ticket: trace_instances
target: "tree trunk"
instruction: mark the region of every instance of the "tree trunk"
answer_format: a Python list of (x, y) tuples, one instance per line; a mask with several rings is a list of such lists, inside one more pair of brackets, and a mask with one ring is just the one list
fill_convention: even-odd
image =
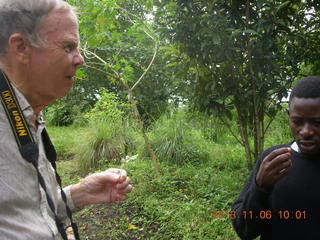
[[(252, 106), (254, 137), (254, 152), (253, 154), (255, 159), (259, 159), (258, 158), (261, 154), (263, 150), (264, 129), (263, 128), (263, 114), (261, 118), (261, 113), (262, 105), (259, 101), (257, 96), (258, 92), (256, 81), (258, 81), (258, 76), (256, 76), (253, 65), (252, 53), (252, 49), (249, 45), (249, 36), (247, 39), (248, 42), (247, 45), (248, 58), (249, 66), (249, 71), (252, 89), (252, 100), (253, 106)], [(250, 21), (250, 1), (248, 0), (246, 2), (246, 25), (248, 28)]]
[(156, 155), (152, 148), (148, 137), (145, 132), (144, 127), (143, 119), (142, 118), (137, 107), (137, 105), (133, 95), (132, 90), (126, 83), (122, 78), (119, 78), (120, 81), (127, 91), (128, 95), (128, 99), (132, 106), (133, 107), (134, 115), (138, 122), (139, 129), (144, 139), (145, 145), (150, 156), (153, 162), (155, 168), (158, 173), (160, 173), (160, 169), (158, 163)]
[(248, 119), (245, 115), (244, 117), (240, 107), (237, 105), (236, 104), (236, 109), (238, 114), (239, 120), (238, 118), (239, 124), (239, 129), (245, 151), (248, 169), (251, 170), (253, 167), (253, 163), (252, 158), (251, 149), (249, 141), (248, 130)]

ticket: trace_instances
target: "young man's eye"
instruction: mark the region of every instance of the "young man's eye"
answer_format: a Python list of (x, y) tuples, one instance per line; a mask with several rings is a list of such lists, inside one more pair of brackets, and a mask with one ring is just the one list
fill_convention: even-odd
[(301, 125), (302, 123), (302, 121), (298, 119), (291, 119), (291, 122), (296, 125)]
[(315, 120), (314, 122), (313, 120), (313, 125), (319, 127), (320, 125), (320, 120)]

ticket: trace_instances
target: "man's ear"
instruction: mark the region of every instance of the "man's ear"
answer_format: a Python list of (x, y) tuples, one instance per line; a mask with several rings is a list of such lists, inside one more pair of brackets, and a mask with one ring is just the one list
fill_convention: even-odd
[(23, 64), (25, 64), (29, 62), (29, 59), (31, 47), (29, 42), (28, 40), (23, 34), (19, 33), (14, 33), (9, 37), (8, 44), (8, 53), (9, 53), (18, 61)]

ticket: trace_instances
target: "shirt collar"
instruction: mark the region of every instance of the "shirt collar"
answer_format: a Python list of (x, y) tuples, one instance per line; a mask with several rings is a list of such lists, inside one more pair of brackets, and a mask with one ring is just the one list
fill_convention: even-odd
[(300, 150), (298, 144), (295, 142), (293, 142), (290, 146), (290, 148), (296, 152), (298, 152), (299, 154)]
[[(28, 101), (22, 93), (12, 84), (12, 86), (13, 88), (21, 109), (25, 118), (28, 122), (33, 122), (32, 119), (34, 116), (34, 111), (32, 107)], [(44, 124), (44, 121), (42, 116), (42, 112), (40, 112), (40, 114), (36, 116), (36, 119), (35, 119), (38, 124)]]

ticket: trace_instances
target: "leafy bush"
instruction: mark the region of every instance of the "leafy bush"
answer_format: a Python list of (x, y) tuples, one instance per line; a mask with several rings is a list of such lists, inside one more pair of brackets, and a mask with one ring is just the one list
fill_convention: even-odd
[(90, 121), (95, 121), (103, 119), (120, 119), (126, 116), (130, 111), (130, 106), (129, 104), (122, 101), (113, 93), (108, 91), (103, 88), (100, 91), (100, 97), (99, 99), (93, 108), (89, 112), (85, 114), (85, 118)]
[(181, 111), (174, 114), (168, 115), (163, 116), (156, 122), (151, 134), (151, 143), (160, 161), (178, 164), (180, 165), (184, 163), (193, 163), (205, 161), (210, 158), (210, 153), (207, 141), (199, 130), (193, 128), (186, 120), (185, 113)]
[(66, 126), (72, 124), (73, 120), (72, 114), (71, 112), (72, 110), (67, 106), (61, 102), (60, 101), (56, 103), (47, 108), (44, 113), (46, 121), (48, 125), (57, 126)]

